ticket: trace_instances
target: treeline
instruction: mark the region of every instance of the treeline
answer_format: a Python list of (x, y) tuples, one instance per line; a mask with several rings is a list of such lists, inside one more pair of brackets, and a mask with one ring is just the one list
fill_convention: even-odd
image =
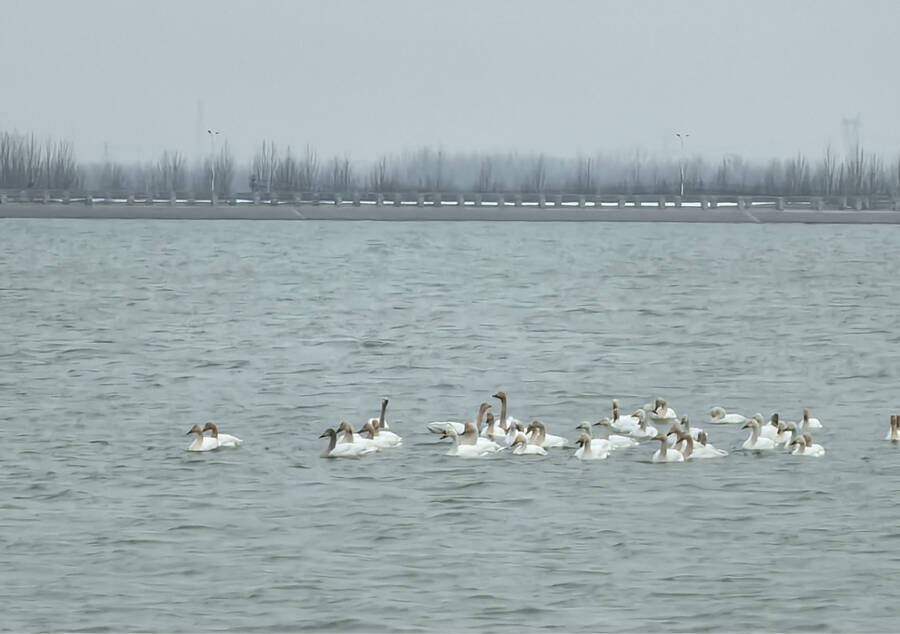
[[(226, 141), (214, 156), (191, 162), (179, 150), (164, 151), (155, 162), (126, 163), (111, 161), (81, 164), (77, 162), (71, 143), (59, 140), (37, 141), (33, 135), (0, 132), (0, 189), (81, 189), (98, 192), (128, 193), (209, 192), (214, 182), (218, 195), (252, 191), (262, 194), (291, 192), (350, 193), (355, 191), (404, 192), (466, 191), (487, 193), (670, 194), (679, 192), (682, 161), (677, 158), (657, 158), (638, 151), (626, 156), (602, 154), (567, 158), (544, 155), (515, 154), (451, 153), (429, 147), (381, 157), (374, 161), (355, 161), (349, 156), (322, 157), (311, 145), (296, 153), (291, 147), (264, 140), (247, 163), (239, 165)], [(753, 161), (731, 154), (711, 162), (698, 155), (683, 158), (685, 194), (834, 196), (838, 195), (900, 195), (900, 156), (889, 160), (857, 146), (841, 156), (828, 146), (813, 159), (801, 154), (784, 159)]]

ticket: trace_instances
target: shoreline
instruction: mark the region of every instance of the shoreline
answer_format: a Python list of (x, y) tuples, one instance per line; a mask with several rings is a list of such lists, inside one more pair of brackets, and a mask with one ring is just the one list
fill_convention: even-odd
[(697, 207), (656, 207), (606, 208), (513, 206), (509, 205), (502, 208), (489, 206), (460, 208), (454, 205), (435, 207), (408, 206), (280, 204), (241, 205), (95, 204), (26, 203), (8, 202), (0, 206), (0, 218), (47, 219), (136, 219), (185, 220), (394, 221), (418, 222), (429, 221), (592, 222), (661, 222), (765, 224), (776, 223), (825, 224), (900, 224), (900, 212), (867, 210), (779, 210), (769, 207), (742, 209), (735, 207), (721, 207), (704, 209)]

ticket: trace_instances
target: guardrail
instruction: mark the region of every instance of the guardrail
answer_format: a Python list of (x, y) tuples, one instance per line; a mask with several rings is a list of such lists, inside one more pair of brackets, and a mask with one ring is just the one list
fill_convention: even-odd
[(692, 207), (706, 209), (729, 207), (741, 209), (764, 208), (821, 210), (825, 209), (860, 210), (900, 210), (900, 196), (756, 196), (720, 195), (606, 195), (445, 192), (409, 193), (354, 192), (350, 193), (286, 192), (272, 193), (248, 192), (221, 196), (199, 196), (189, 192), (149, 193), (108, 193), (41, 190), (0, 190), (0, 204), (16, 203), (101, 205), (105, 204), (134, 205), (291, 205), (374, 206), (463, 207), (495, 207), (506, 206), (552, 208), (574, 207), (583, 208)]

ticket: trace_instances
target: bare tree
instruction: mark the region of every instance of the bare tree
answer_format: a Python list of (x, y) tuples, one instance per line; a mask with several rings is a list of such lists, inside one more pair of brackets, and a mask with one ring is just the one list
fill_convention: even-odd
[(319, 165), (318, 154), (316, 150), (307, 144), (304, 159), (299, 163), (300, 185), (301, 189), (307, 191), (312, 191), (318, 189), (319, 183)]
[(354, 179), (350, 157), (346, 156), (342, 158), (334, 157), (331, 164), (331, 190), (336, 193), (341, 192), (346, 192), (352, 190), (354, 185)]
[(255, 185), (256, 189), (265, 189), (266, 192), (271, 192), (277, 164), (277, 151), (273, 142), (264, 140), (254, 156), (251, 165), (251, 182)]

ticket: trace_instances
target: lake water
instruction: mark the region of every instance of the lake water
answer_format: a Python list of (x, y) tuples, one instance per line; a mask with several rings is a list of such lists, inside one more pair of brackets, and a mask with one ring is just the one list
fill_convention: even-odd
[[(898, 615), (900, 453), (884, 439), (898, 403), (900, 277), (894, 256), (900, 229), (894, 227), (733, 225), (111, 221), (5, 220), (0, 225), (0, 625), (9, 630), (140, 631), (519, 631), (894, 630)], [(473, 419), (479, 403), (501, 388), (509, 394), (510, 414), (576, 440), (576, 424), (608, 414), (613, 397), (629, 412), (657, 396), (707, 430), (714, 445), (734, 451), (748, 434), (734, 426), (703, 424), (710, 406), (797, 420), (804, 406), (826, 426), (813, 436), (828, 452), (819, 460), (779, 452), (671, 465), (650, 464), (656, 442), (615, 454), (603, 462), (582, 464), (560, 449), (543, 458), (504, 455), (473, 461), (444, 456), (447, 446), (424, 429), (428, 421)], [(382, 396), (389, 397), (388, 421), (404, 446), (353, 461), (320, 460), (324, 428), (377, 416)], [(209, 420), (245, 440), (242, 449), (186, 453), (188, 428)]]

